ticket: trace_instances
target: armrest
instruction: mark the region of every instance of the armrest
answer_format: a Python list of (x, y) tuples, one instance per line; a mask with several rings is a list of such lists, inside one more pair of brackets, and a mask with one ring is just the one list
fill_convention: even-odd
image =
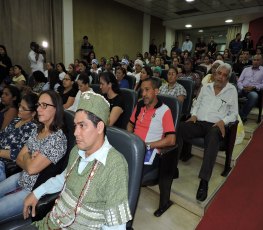
[(58, 193), (50, 194), (48, 194), (42, 197), (38, 202), (36, 206), (36, 216), (34, 217), (32, 217), (32, 221), (37, 221), (43, 219), (46, 215), (52, 208), (55, 202), (55, 201), (60, 193), (59, 191)]

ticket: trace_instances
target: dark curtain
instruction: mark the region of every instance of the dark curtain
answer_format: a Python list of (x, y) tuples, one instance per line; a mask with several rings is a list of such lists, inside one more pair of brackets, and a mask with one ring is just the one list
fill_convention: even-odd
[(62, 0), (1, 0), (0, 3), (1, 14), (0, 18), (0, 44), (5, 45), (7, 49), (8, 55), (12, 60), (13, 64), (19, 64), (30, 74), (29, 62), (27, 57), (30, 50), (29, 46), (31, 41), (35, 41), (41, 46), (44, 39), (49, 43), (49, 47), (46, 50), (46, 60), (54, 62), (54, 63), (63, 61), (62, 26)]

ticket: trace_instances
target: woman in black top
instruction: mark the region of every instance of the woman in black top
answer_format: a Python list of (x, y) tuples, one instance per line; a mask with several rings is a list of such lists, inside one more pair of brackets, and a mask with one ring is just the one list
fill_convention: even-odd
[(64, 78), (62, 84), (63, 82), (63, 87), (60, 87), (59, 92), (62, 98), (63, 104), (64, 109), (68, 109), (69, 107), (73, 105), (75, 99), (76, 93), (77, 95), (76, 87), (74, 87), (75, 80), (74, 76), (69, 73), (67, 73)]
[(5, 79), (8, 75), (9, 70), (12, 65), (11, 59), (8, 57), (7, 52), (5, 46), (1, 45), (0, 46), (0, 84), (4, 78)]
[(110, 104), (110, 111), (109, 126), (113, 126), (121, 127), (122, 117), (122, 115), (124, 111), (124, 102), (120, 91), (118, 82), (116, 78), (113, 73), (109, 72), (104, 72), (99, 75), (100, 88), (106, 99)]

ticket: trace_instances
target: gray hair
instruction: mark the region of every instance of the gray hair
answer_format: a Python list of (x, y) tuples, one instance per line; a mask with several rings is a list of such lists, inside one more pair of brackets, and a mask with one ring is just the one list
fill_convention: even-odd
[(224, 64), (220, 64), (216, 70), (216, 72), (221, 69), (224, 68), (228, 70), (229, 71), (228, 78), (229, 80), (232, 74), (232, 69), (231, 65), (227, 63), (222, 63)]

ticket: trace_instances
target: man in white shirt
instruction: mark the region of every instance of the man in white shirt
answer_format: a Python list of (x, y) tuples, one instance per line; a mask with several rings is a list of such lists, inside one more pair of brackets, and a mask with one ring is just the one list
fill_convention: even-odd
[(204, 136), (205, 140), (204, 155), (199, 177), (201, 179), (199, 187), (197, 192), (196, 199), (203, 202), (206, 199), (208, 190), (208, 183), (210, 179), (217, 155), (219, 148), (219, 143), (225, 135), (225, 126), (229, 123), (237, 120), (238, 112), (238, 97), (236, 88), (228, 82), (232, 72), (231, 65), (224, 63), (217, 68), (216, 72), (215, 81), (202, 87), (196, 103), (193, 108), (191, 117), (185, 122), (181, 123), (179, 130), (178, 137), (179, 153), (183, 161), (189, 160), (191, 156), (191, 139)]
[(31, 71), (32, 73), (38, 70), (43, 72), (44, 74), (44, 57), (39, 51), (39, 45), (35, 42), (31, 42), (30, 45), (30, 49), (31, 49), (28, 55), (28, 57), (30, 64)]
[(186, 50), (191, 54), (192, 49), (193, 45), (191, 40), (190, 39), (190, 35), (186, 35), (185, 41), (183, 43), (182, 48), (182, 52), (186, 51)]

